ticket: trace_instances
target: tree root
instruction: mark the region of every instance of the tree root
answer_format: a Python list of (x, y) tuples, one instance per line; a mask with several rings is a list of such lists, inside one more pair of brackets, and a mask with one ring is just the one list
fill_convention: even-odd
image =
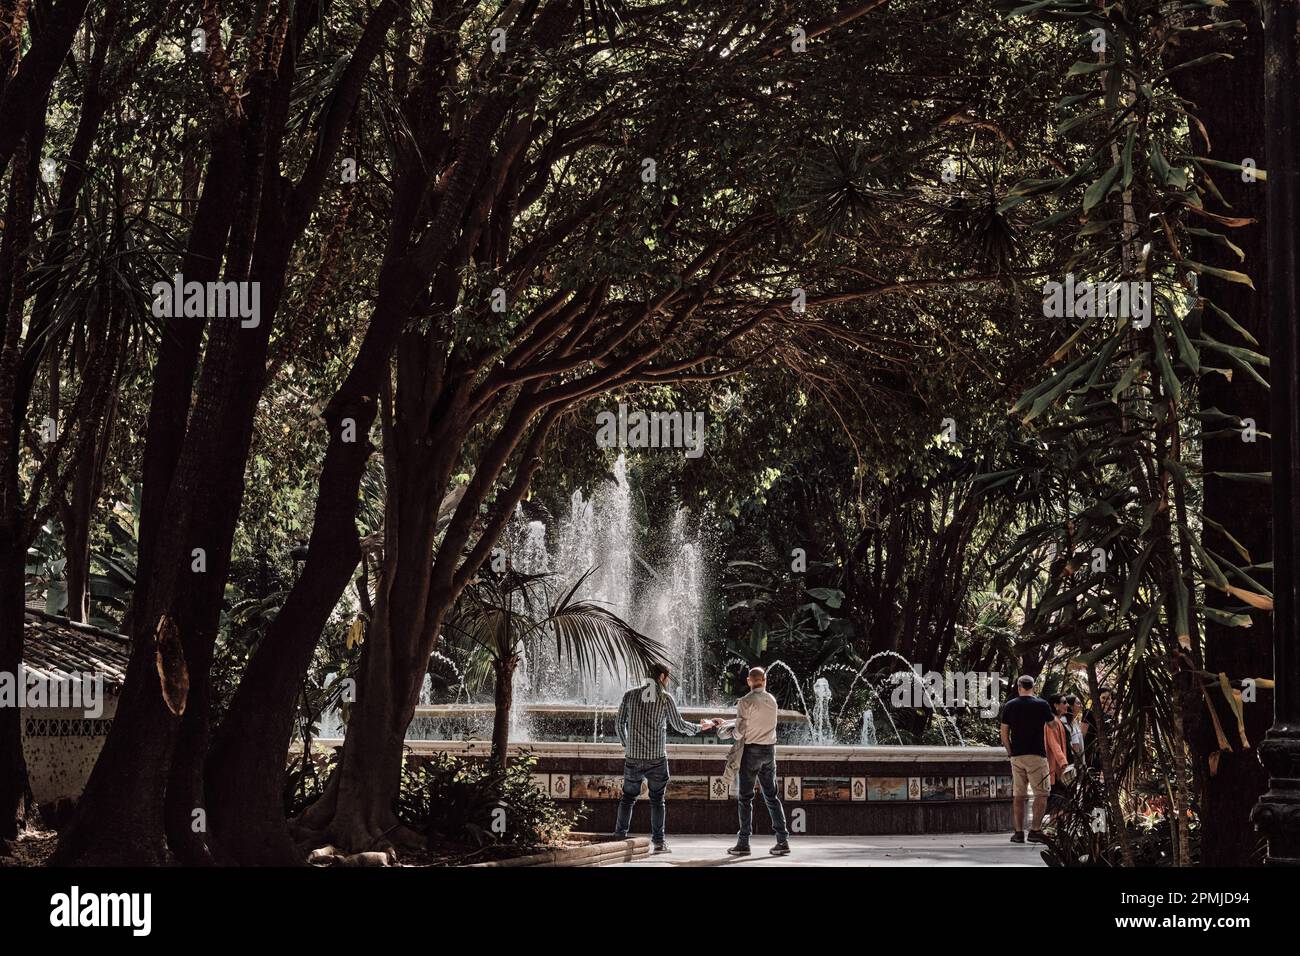
[(370, 867), (376, 866), (385, 867), (398, 865), (397, 854), (390, 847), (388, 851), (367, 851), (356, 853), (348, 853), (332, 845), (326, 845), (312, 850), (308, 856), (308, 864), (315, 866)]

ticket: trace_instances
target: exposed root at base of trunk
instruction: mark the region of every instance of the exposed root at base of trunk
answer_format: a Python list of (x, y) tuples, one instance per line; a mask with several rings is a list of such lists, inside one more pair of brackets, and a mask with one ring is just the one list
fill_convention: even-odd
[[(386, 826), (379, 826), (354, 820), (348, 826), (339, 818), (320, 828), (309, 826), (300, 818), (290, 822), (290, 829), (295, 841), (309, 863), (318, 864), (325, 860), (330, 865), (340, 865), (332, 861), (342, 856), (356, 856), (364, 854), (383, 854), (396, 864), (398, 851), (423, 850), (428, 844), (423, 835), (399, 822)], [(376, 865), (372, 864), (347, 864), (352, 865)]]
[(315, 866), (342, 866), (346, 867), (395, 866), (398, 862), (396, 851), (370, 851), (355, 853), (346, 853), (331, 844), (312, 850), (308, 856), (308, 864)]

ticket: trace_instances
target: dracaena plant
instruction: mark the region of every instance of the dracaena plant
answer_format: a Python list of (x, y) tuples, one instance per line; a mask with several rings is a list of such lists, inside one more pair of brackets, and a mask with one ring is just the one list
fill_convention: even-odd
[[(1165, 773), (1177, 819), (1185, 820), (1191, 794), (1182, 719), (1205, 695), (1201, 621), (1248, 626), (1248, 615), (1205, 605), (1206, 588), (1215, 588), (1254, 608), (1271, 604), (1271, 597), (1244, 560), (1210, 552), (1201, 542), (1202, 447), (1207, 440), (1239, 439), (1243, 420), (1202, 405), (1199, 387), (1206, 376), (1242, 374), (1259, 378), (1267, 360), (1252, 350), (1255, 341), (1198, 288), (1203, 277), (1250, 285), (1247, 274), (1195, 261), (1189, 254), (1190, 237), (1208, 237), (1238, 254), (1227, 233), (1246, 222), (1225, 212), (1211, 172), (1223, 168), (1264, 179), (1264, 172), (1191, 154), (1188, 129), (1199, 122), (1173, 82), (1178, 71), (1198, 69), (1222, 54), (1179, 60), (1169, 46), (1189, 30), (1234, 29), (1239, 23), (1205, 18), (1210, 2), (1167, 4), (1138, 0), (1101, 7), (1081, 0), (1045, 0), (1012, 11), (1042, 29), (1077, 34), (1081, 58), (1068, 70), (1078, 89), (1060, 100), (1059, 151), (1049, 159), (1059, 175), (1024, 180), (1009, 191), (1000, 209), (1041, 216), (1031, 229), (1067, 238), (1070, 253), (1044, 292), (1043, 319), (1056, 322), (1060, 345), (1044, 360), (1044, 373), (1011, 408), (1025, 437), (1018, 464), (1026, 498), (1036, 501), (1005, 564), (1010, 577), (1043, 581), (1042, 596), (1026, 617), (1027, 644), (1050, 647), (1058, 664), (1088, 668), (1095, 692), (1098, 672), (1118, 688), (1120, 710), (1102, 750), (1105, 780), (1134, 782), (1141, 774)], [(1217, 310), (1241, 336), (1240, 342), (1221, 342), (1203, 328), (1208, 310)], [(1112, 814), (1119, 815), (1119, 796), (1112, 784), (1109, 796)], [(1188, 860), (1185, 826), (1176, 844)], [(1263, 475), (1224, 475), (1235, 480), (1267, 480)]]

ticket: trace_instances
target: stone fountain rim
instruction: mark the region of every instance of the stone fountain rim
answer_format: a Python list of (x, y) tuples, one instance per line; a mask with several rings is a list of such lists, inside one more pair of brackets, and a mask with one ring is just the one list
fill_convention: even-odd
[[(924, 763), (973, 761), (1006, 764), (1009, 758), (1001, 746), (887, 745), (870, 746), (850, 745), (796, 745), (776, 744), (776, 760), (800, 760), (830, 762)], [(619, 743), (560, 741), (511, 741), (508, 749), (511, 754), (528, 752), (539, 757), (558, 758), (621, 759), (625, 751)], [(425, 740), (407, 739), (403, 745), (414, 754), (455, 753), (485, 755), (490, 752), (491, 742), (483, 740)], [(668, 756), (672, 759), (723, 759), (727, 746), (723, 742), (706, 744), (667, 744)], [(312, 745), (327, 751), (344, 743), (340, 738), (315, 738)]]
[[(591, 716), (598, 714), (612, 716), (617, 715), (618, 707), (612, 704), (548, 703), (521, 703), (514, 706), (515, 710), (541, 714), (557, 714)], [(444, 704), (416, 705), (414, 712), (415, 716), (472, 716), (491, 715), (496, 711), (492, 703), (473, 703), (469, 704)], [(715, 707), (691, 705), (679, 705), (678, 710), (683, 715), (700, 715), (735, 714), (736, 707)], [(801, 711), (780, 709), (778, 713), (778, 722), (808, 722), (809, 718)]]

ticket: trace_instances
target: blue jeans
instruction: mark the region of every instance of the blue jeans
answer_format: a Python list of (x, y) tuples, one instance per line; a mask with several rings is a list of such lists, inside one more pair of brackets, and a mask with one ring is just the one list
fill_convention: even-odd
[(633, 807), (640, 793), (642, 779), (648, 782), (652, 842), (658, 844), (664, 841), (666, 814), (665, 792), (669, 779), (668, 761), (665, 757), (654, 761), (641, 761), (625, 760), (623, 792), (619, 805), (615, 832), (618, 837), (625, 837), (630, 827)]
[(739, 824), (738, 845), (748, 846), (752, 830), (752, 808), (756, 779), (762, 792), (773, 830), (779, 843), (788, 842), (788, 836), (783, 807), (776, 786), (775, 745), (745, 744), (737, 781)]

